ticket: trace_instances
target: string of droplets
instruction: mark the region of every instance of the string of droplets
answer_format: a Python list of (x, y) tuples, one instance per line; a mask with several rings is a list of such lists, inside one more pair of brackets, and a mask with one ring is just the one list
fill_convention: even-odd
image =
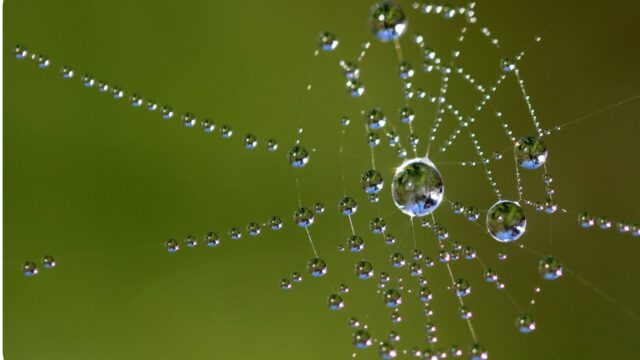
[[(449, 266), (449, 261), (453, 259), (457, 260), (460, 255), (456, 255), (456, 251), (460, 251), (462, 248), (454, 243), (452, 252), (447, 252), (441, 247), (440, 260), (444, 259), (451, 276), (452, 286), (456, 289), (460, 287), (465, 288), (464, 281), (454, 280), (453, 274)], [(548, 259), (548, 257), (541, 260), (541, 273), (546, 274), (556, 274), (548, 276), (560, 276), (562, 273), (562, 266), (554, 259)], [(446, 100), (446, 88), (443, 92), (441, 88), (440, 94), (443, 98), (441, 103), (438, 97), (438, 105), (444, 104), (444, 108), (438, 110), (439, 116), (446, 110), (452, 113), (458, 121), (460, 127), (465, 127), (469, 124), (463, 126), (463, 124), (458, 111), (449, 104), (445, 104)], [(437, 5), (431, 5), (433, 10), (427, 11), (427, 13), (431, 13), (442, 14), (446, 17), (453, 17), (455, 14), (455, 10), (449, 9), (445, 6)], [(381, 356), (395, 357), (396, 352), (392, 344), (388, 342), (380, 342), (380, 350)], [(472, 358), (486, 358), (489, 355), (476, 344), (470, 349), (469, 353)], [(469, 23), (476, 23), (476, 19), (472, 10), (475, 4), (472, 2), (468, 8), (461, 8), (457, 10), (461, 13), (467, 13), (467, 18)], [(445, 229), (434, 221), (431, 225), (438, 236), (442, 240), (446, 240), (448, 234)], [(629, 232), (640, 235), (640, 233), (637, 227), (622, 222), (622, 225), (617, 225), (619, 230), (622, 232)], [(536, 325), (530, 317), (522, 316), (518, 318), (517, 323), (526, 325), (528, 329), (532, 330)], [(193, 127), (196, 123), (195, 116), (189, 113), (185, 113), (183, 117), (183, 124), (188, 127)], [(256, 147), (257, 143), (255, 136), (248, 134), (244, 141), (245, 147), (252, 149)], [(484, 157), (484, 153), (476, 139), (474, 145), (477, 155), (482, 159), (481, 164), (485, 165), (488, 164), (488, 159)], [(257, 223), (250, 223), (247, 230), (250, 235), (257, 235), (260, 233), (259, 226)], [(589, 224), (593, 225), (594, 221), (590, 215), (580, 214), (579, 217), (581, 224)], [(522, 199), (522, 187), (520, 182), (518, 186), (520, 200), (524, 202), (527, 205), (531, 205), (536, 207), (536, 209), (540, 208), (540, 204), (537, 202), (533, 203)], [(345, 305), (333, 295), (329, 297), (329, 305), (334, 304), (334, 307), (341, 308)], [(485, 173), (499, 198), (501, 198), (500, 193), (492, 180), (491, 174), (485, 166)], [(113, 87), (112, 91), (114, 98), (121, 98), (124, 96), (124, 92), (118, 87)], [(187, 236), (185, 239), (185, 243), (189, 247), (197, 246), (197, 242), (193, 236)], [(46, 57), (38, 57), (38, 65), (43, 68), (49, 66), (50, 62)], [(132, 105), (137, 107), (143, 105), (143, 102), (141, 98), (134, 95), (131, 97)], [(599, 218), (598, 222), (602, 228), (611, 228), (611, 223), (605, 218)], [(481, 261), (479, 257), (473, 255), (481, 264), (488, 274), (487, 279), (497, 279), (497, 275), (494, 277), (489, 268), (488, 270)], [(234, 235), (238, 238), (242, 237), (240, 229), (234, 227), (229, 231), (229, 235), (233, 238)], [(542, 208), (549, 213), (554, 213), (558, 207), (554, 202), (551, 206), (547, 204)], [(472, 84), (476, 81), (469, 75), (459, 68), (456, 72), (463, 75), (464, 78)], [(347, 84), (348, 88), (355, 88), (357, 91), (355, 96), (361, 96), (364, 92), (364, 87), (360, 85), (350, 87), (348, 82)], [(65, 67), (62, 71), (65, 78), (69, 78), (73, 77), (73, 72), (69, 67)], [(423, 352), (419, 350), (414, 350), (413, 354), (417, 356), (427, 356), (431, 354), (431, 350), (426, 350)], [(462, 354), (461, 350), (454, 345), (451, 352), (452, 356), (458, 356)], [(536, 123), (535, 113), (529, 103), (528, 105), (534, 122), (539, 131), (539, 123)], [(302, 280), (300, 274), (295, 271), (292, 275), (292, 279), (294, 282)], [(97, 85), (99, 89), (104, 92), (108, 91), (108, 86), (104, 82)], [(211, 132), (215, 127), (211, 124), (206, 126), (203, 122), (203, 127), (206, 132)], [(468, 207), (465, 212), (467, 216), (473, 218), (475, 212), (470, 210), (473, 207)], [(303, 211), (299, 217), (304, 221), (309, 218), (307, 211)], [(528, 102), (529, 100), (524, 89), (524, 83), (520, 81), (519, 82), (522, 88), (523, 96)], [(371, 46), (367, 43), (362, 52), (359, 61), (361, 61), (364, 56), (366, 50)], [(399, 335), (391, 333), (389, 337), (393, 343), (393, 339), (399, 339)], [(490, 31), (484, 27), (482, 31), (487, 37), (490, 37)], [(487, 92), (481, 85), (477, 85), (477, 89), (482, 93)], [(503, 260), (506, 259), (506, 254), (502, 253), (498, 255), (499, 260)], [(443, 83), (448, 83), (448, 75), (451, 70), (445, 70), (446, 76), (446, 81), (443, 80)], [(496, 39), (492, 39), (492, 44), (499, 48), (499, 43)], [(490, 98), (485, 97), (481, 106), (484, 106)], [(421, 94), (426, 94), (418, 90), (419, 98), (423, 98), (427, 96), (425, 95), (421, 97)], [(395, 136), (387, 134), (388, 138), (391, 140), (395, 140)], [(432, 263), (425, 259), (425, 264), (428, 268)], [(20, 58), (21, 51), (20, 53), (16, 47), (16, 57)], [(410, 141), (414, 149), (417, 144), (417, 141)], [(341, 287), (341, 291), (348, 292), (348, 287)], [(414, 254), (414, 261), (422, 255)], [(499, 283), (498, 288), (504, 289), (504, 284)], [(367, 274), (369, 273), (373, 274), (372, 270), (368, 272), (366, 268), (363, 272)], [(432, 314), (432, 311), (425, 310), (425, 314)], [(152, 105), (154, 111), (158, 106), (153, 103)], [(551, 181), (545, 180), (545, 184), (549, 185)], [(392, 293), (389, 293), (390, 298), (396, 296)], [(337, 41), (334, 36), (333, 41), (337, 46)], [(553, 192), (547, 191), (550, 198)], [(460, 133), (460, 130), (454, 132), (456, 135)], [(539, 287), (536, 287), (536, 293), (539, 292)], [(447, 146), (450, 146), (455, 137), (451, 141)], [(496, 160), (500, 157), (497, 156), (493, 156)], [(93, 86), (93, 79), (91, 79), (91, 86)], [(356, 335), (354, 335), (354, 343), (356, 340)], [(499, 85), (502, 80), (498, 80), (498, 85)], [(504, 79), (503, 75), (498, 79)], [(350, 223), (352, 224), (350, 215), (349, 217)], [(442, 351), (436, 351), (436, 353), (442, 353)], [(548, 176), (545, 170), (545, 177)], [(324, 207), (320, 206), (323, 212)], [(514, 301), (511, 302), (517, 307)], [(467, 30), (463, 30), (463, 35)], [(490, 90), (495, 91), (495, 87)], [(173, 112), (171, 110), (171, 116), (173, 116)], [(372, 163), (374, 169), (376, 165)], [(377, 227), (372, 225), (372, 229)], [(170, 251), (171, 247), (166, 247)], [(466, 313), (462, 309), (461, 313)], [(26, 58), (26, 49), (24, 53)], [(470, 137), (474, 139), (475, 135)], [(291, 161), (291, 152), (290, 154), (290, 163)], [(316, 213), (319, 213), (317, 209), (316, 207)], [(475, 254), (477, 253), (469, 251), (471, 253)], [(389, 279), (386, 277), (380, 277), (382, 278)], [(206, 131), (209, 127), (210, 131)], [(414, 132), (411, 130), (412, 136)], [(435, 140), (435, 136), (433, 136), (433, 140)], [(395, 143), (399, 144), (399, 140)], [(513, 149), (517, 149), (517, 143), (515, 148)], [(296, 213), (300, 212), (300, 208)], [(400, 278), (398, 282), (402, 282)], [(418, 283), (422, 283), (421, 279)], [(460, 281), (463, 285), (459, 285)], [(287, 286), (283, 286), (283, 288), (287, 288)], [(406, 349), (403, 353), (407, 353)], [(352, 90), (352, 95), (355, 95)], [(520, 327), (521, 331), (524, 328)], [(331, 50), (332, 50), (336, 47), (334, 46)], [(296, 217), (294, 214), (294, 221)], [(377, 225), (378, 229), (380, 224)], [(513, 300), (510, 295), (508, 296)], [(308, 153), (306, 158), (308, 159)], [(210, 238), (214, 238), (212, 235)], [(521, 248), (525, 248), (522, 245)], [(426, 284), (426, 279), (424, 283)], [(478, 357), (473, 356), (478, 355)]]

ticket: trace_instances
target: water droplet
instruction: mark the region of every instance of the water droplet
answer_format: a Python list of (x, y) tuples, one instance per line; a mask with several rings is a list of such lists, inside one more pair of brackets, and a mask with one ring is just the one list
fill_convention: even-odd
[(194, 235), (186, 235), (184, 239), (185, 245), (190, 248), (197, 246), (197, 241)]
[(46, 255), (41, 259), (41, 263), (43, 266), (43, 268), (48, 269), (54, 268), (57, 264), (55, 260), (52, 256), (48, 255)]
[(167, 106), (163, 106), (161, 110), (161, 115), (164, 120), (167, 120), (172, 118), (174, 114), (174, 113), (171, 107)]
[(252, 236), (256, 236), (260, 234), (261, 232), (261, 228), (259, 224), (255, 222), (251, 222), (247, 227), (247, 233)]
[(293, 167), (300, 168), (304, 166), (308, 163), (309, 158), (309, 154), (305, 148), (299, 145), (295, 145), (288, 153), (288, 161)]
[(410, 123), (414, 120), (415, 116), (415, 114), (413, 110), (409, 107), (404, 106), (400, 110), (400, 118), (402, 122), (406, 123)]
[(468, 220), (474, 222), (478, 220), (480, 215), (480, 213), (478, 209), (472, 206), (471, 206), (466, 209), (465, 210), (465, 215), (467, 219)]
[(490, 282), (495, 282), (498, 280), (498, 276), (495, 271), (489, 268), (484, 271), (482, 276), (485, 281)]
[(257, 139), (255, 135), (251, 134), (247, 134), (244, 139), (243, 141), (245, 148), (250, 149), (254, 149), (257, 145)]
[(563, 268), (561, 263), (558, 260), (551, 256), (546, 256), (540, 260), (539, 264), (538, 269), (543, 278), (547, 280), (554, 280), (562, 276), (563, 272)]
[(220, 133), (223, 138), (230, 138), (233, 134), (233, 132), (232, 128), (228, 125), (223, 125), (220, 129)]
[(386, 228), (386, 224), (385, 220), (381, 217), (376, 217), (370, 221), (370, 230), (375, 234), (380, 234), (384, 232)]
[(20, 60), (25, 58), (28, 56), (28, 52), (27, 48), (19, 44), (15, 46), (14, 51), (14, 55), (16, 59)]
[(480, 344), (476, 343), (471, 346), (469, 353), (470, 360), (486, 360), (490, 357), (488, 353)]
[(112, 95), (114, 99), (121, 99), (123, 96), (124, 98), (124, 92), (120, 87), (116, 86), (115, 85), (112, 89)]
[(340, 295), (336, 294), (333, 294), (329, 296), (327, 301), (329, 309), (332, 310), (339, 310), (343, 308), (344, 307), (344, 303), (343, 299)]
[(288, 290), (292, 288), (292, 285), (290, 280), (285, 278), (281, 280), (280, 285), (281, 289), (286, 290)]
[(543, 141), (533, 136), (524, 136), (515, 144), (515, 154), (518, 164), (525, 169), (536, 169), (542, 166), (546, 161), (548, 154), (547, 148)]
[(293, 272), (292, 275), (292, 281), (294, 282), (298, 282), (298, 283), (302, 281), (302, 277), (300, 273), (296, 272)]
[(609, 229), (612, 227), (612, 224), (610, 220), (606, 217), (602, 216), (597, 218), (596, 222), (599, 227), (604, 230)]
[(269, 139), (267, 142), (267, 150), (272, 152), (277, 150), (278, 149), (278, 145), (277, 141), (273, 139)]
[(364, 349), (370, 347), (372, 344), (372, 342), (370, 334), (365, 330), (360, 329), (356, 331), (353, 335), (353, 342), (354, 346), (360, 349)]
[(282, 221), (278, 216), (274, 216), (269, 219), (269, 225), (272, 230), (280, 230), (282, 227)]
[(374, 194), (379, 192), (383, 187), (384, 183), (383, 179), (381, 175), (378, 171), (374, 170), (369, 170), (364, 172), (361, 178), (361, 186), (364, 191), (369, 194)]
[(64, 79), (69, 79), (73, 77), (74, 76), (74, 72), (69, 66), (65, 65), (61, 68), (61, 74)]
[(400, 63), (398, 72), (400, 77), (403, 79), (409, 79), (413, 77), (415, 73), (412, 65), (409, 63), (405, 61)]
[(442, 200), (444, 191), (444, 185), (440, 174), (431, 161), (426, 158), (416, 158), (404, 162), (397, 170), (394, 177), (392, 185), (392, 193), (395, 204), (400, 210), (411, 217), (418, 216), (424, 216), (434, 211), (440, 204)]
[(327, 266), (325, 261), (321, 259), (316, 257), (317, 258), (313, 258), (308, 262), (307, 267), (309, 273), (314, 277), (320, 277), (326, 274), (327, 270)]
[(304, 207), (301, 207), (295, 211), (293, 217), (294, 221), (298, 226), (306, 228), (307, 227), (313, 224), (314, 220), (314, 215), (312, 211), (308, 208)]
[(364, 86), (359, 80), (355, 79), (351, 79), (346, 82), (346, 87), (349, 93), (352, 97), (359, 97), (363, 95), (365, 91), (365, 87)]
[(339, 287), (339, 292), (343, 294), (349, 293), (350, 289), (349, 288), (346, 284), (342, 283), (341, 283)]
[(379, 356), (383, 359), (392, 359), (396, 357), (397, 356), (397, 352), (394, 346), (390, 343), (385, 341), (386, 342), (381, 342), (379, 346)]
[(382, 111), (378, 109), (371, 109), (366, 115), (366, 119), (368, 128), (374, 130), (379, 129), (385, 126), (386, 122), (386, 118)]
[(356, 201), (352, 198), (348, 196), (342, 198), (339, 203), (339, 209), (342, 214), (348, 216), (354, 214), (357, 210), (357, 205)]
[(83, 85), (86, 87), (90, 87), (94, 86), (95, 82), (95, 81), (91, 75), (87, 74), (85, 74), (82, 79)]
[(465, 279), (464, 278), (460, 278), (455, 281), (454, 285), (455, 291), (457, 296), (462, 297), (467, 296), (471, 291), (471, 286), (469, 282)]
[(143, 102), (143, 100), (141, 96), (137, 94), (132, 94), (130, 98), (131, 105), (134, 107), (138, 107), (142, 106)]
[(528, 314), (526, 313), (522, 313), (516, 318), (516, 322), (515, 323), (518, 330), (522, 333), (529, 333), (535, 330), (536, 328), (536, 324), (532, 317)]
[(165, 242), (165, 246), (166, 250), (170, 253), (174, 253), (178, 251), (180, 248), (178, 242), (174, 239), (170, 239)]
[(240, 229), (241, 228), (235, 227), (231, 227), (228, 232), (229, 236), (232, 240), (237, 240), (241, 238), (242, 237), (242, 233)]
[(430, 302), (433, 298), (432, 291), (427, 287), (420, 287), (418, 294), (418, 296), (421, 302), (426, 303)]
[(358, 65), (348, 61), (341, 61), (340, 64), (342, 66), (343, 70), (343, 74), (347, 80), (355, 80), (359, 78), (360, 74), (360, 70)]
[(398, 268), (403, 267), (406, 263), (405, 258), (403, 254), (399, 252), (395, 252), (391, 254), (390, 261), (392, 266)]
[(38, 270), (37, 266), (34, 262), (30, 261), (26, 261), (22, 266), (22, 271), (25, 276), (30, 277), (38, 274)]
[(194, 114), (187, 112), (182, 117), (182, 122), (185, 127), (192, 127), (196, 125), (197, 121), (197, 120)]
[(521, 237), (524, 233), (526, 228), (526, 219), (524, 211), (520, 205), (516, 202), (504, 200), (506, 201), (497, 201), (488, 211), (486, 219), (486, 227), (492, 237), (501, 242), (509, 242), (514, 241)]
[(214, 122), (208, 119), (205, 119), (202, 123), (202, 127), (204, 132), (207, 133), (211, 133), (215, 130), (215, 126)]
[(406, 30), (408, 22), (402, 9), (395, 2), (384, 0), (386, 1), (381, 1), (371, 7), (370, 11), (369, 22), (371, 32), (382, 42), (387, 42), (398, 39)]
[(218, 234), (214, 232), (209, 232), (204, 235), (204, 241), (207, 245), (209, 247), (215, 247), (219, 245), (220, 243), (220, 239)]
[(515, 63), (511, 58), (505, 57), (500, 60), (500, 65), (501, 69), (505, 72), (510, 72), (516, 69)]
[(328, 52), (332, 51), (337, 48), (339, 42), (335, 35), (333, 33), (324, 31), (320, 34), (318, 40), (320, 49), (321, 49), (326, 52)]
[(347, 246), (351, 252), (359, 252), (363, 250), (364, 248), (364, 243), (363, 239), (359, 236), (355, 235), (351, 236), (347, 239)]
[(367, 136), (367, 142), (370, 147), (375, 147), (379, 145), (380, 143), (380, 137), (377, 133), (373, 132), (369, 132)]
[(356, 264), (355, 269), (355, 273), (358, 278), (361, 279), (366, 280), (364, 279), (369, 279), (374, 275), (374, 271), (373, 267), (369, 262), (365, 261), (361, 261)]
[(50, 65), (50, 61), (48, 57), (44, 55), (40, 55), (38, 58), (37, 63), (38, 61), (38, 67), (43, 69), (48, 67)]

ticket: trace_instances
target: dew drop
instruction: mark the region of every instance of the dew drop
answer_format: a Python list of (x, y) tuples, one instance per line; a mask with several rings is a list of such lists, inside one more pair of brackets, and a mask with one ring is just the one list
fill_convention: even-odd
[(396, 171), (392, 184), (392, 194), (396, 207), (406, 214), (412, 217), (417, 216), (424, 216), (434, 211), (440, 204), (442, 200), (444, 192), (444, 185), (440, 174), (431, 161), (426, 158), (416, 158), (404, 162)]
[(551, 256), (546, 256), (540, 260), (538, 268), (539, 272), (545, 280), (554, 280), (562, 276), (563, 272), (563, 268), (561, 263), (555, 258)]
[(34, 262), (30, 261), (26, 261), (22, 266), (22, 271), (25, 276), (30, 277), (38, 274), (38, 270), (37, 266)]
[(333, 33), (325, 31), (326, 32), (323, 32), (319, 35), (318, 40), (319, 48), (327, 53), (336, 49), (339, 43), (338, 39), (337, 38)]
[(486, 227), (492, 237), (501, 242), (509, 242), (514, 241), (521, 237), (524, 233), (526, 228), (526, 219), (524, 211), (520, 205), (516, 202), (505, 200), (496, 202), (489, 210), (486, 219)]
[(326, 274), (327, 270), (327, 266), (325, 261), (321, 259), (316, 257), (317, 258), (313, 258), (308, 262), (307, 267), (309, 273), (314, 277), (320, 277)]
[(178, 251), (180, 248), (178, 242), (174, 239), (170, 239), (165, 242), (165, 246), (166, 250), (170, 253), (174, 253)]
[(548, 155), (547, 147), (542, 140), (532, 136), (524, 136), (516, 143), (514, 152), (518, 163), (523, 169), (536, 169), (544, 165)]
[(295, 145), (288, 153), (288, 160), (290, 164), (294, 167), (299, 168), (304, 167), (308, 162), (309, 158), (309, 154), (305, 148), (299, 145)]
[(386, 1), (381, 1), (371, 7), (370, 11), (369, 22), (370, 29), (374, 36), (383, 42), (387, 42), (395, 40), (402, 36), (406, 30), (407, 26), (407, 20), (403, 11), (395, 2), (384, 0)]
[(294, 212), (293, 218), (295, 223), (299, 226), (304, 228), (308, 227), (313, 224), (314, 220), (314, 215), (312, 211), (308, 208), (304, 207), (301, 207)]

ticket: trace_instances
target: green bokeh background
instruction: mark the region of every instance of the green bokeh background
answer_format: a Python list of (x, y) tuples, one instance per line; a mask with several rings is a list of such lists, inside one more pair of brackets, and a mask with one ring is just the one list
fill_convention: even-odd
[[(381, 213), (387, 220), (389, 230), (400, 239), (399, 249), (407, 254), (413, 248), (407, 218), (394, 209), (387, 187), (377, 208), (369, 205), (358, 184), (359, 174), (370, 166), (360, 112), (376, 105), (386, 112), (406, 142), (407, 128), (397, 122), (397, 110), (403, 102), (396, 73), (397, 60), (392, 45), (376, 43), (367, 30), (366, 17), (370, 1), (84, 1), (9, 0), (4, 3), (4, 354), (6, 359), (345, 359), (353, 354), (348, 316), (366, 319), (375, 338), (384, 338), (391, 327), (389, 313), (375, 294), (375, 281), (357, 281), (351, 269), (359, 257), (335, 251), (349, 233), (348, 221), (335, 210), (342, 193), (339, 118), (347, 114), (353, 121), (345, 136), (344, 171), (347, 191), (361, 204), (354, 224), (367, 243), (365, 255), (379, 271), (390, 270), (387, 247), (367, 229), (368, 220)], [(481, 280), (481, 266), (462, 260), (451, 265), (455, 274), (470, 279), (474, 292), (465, 300), (474, 312), (473, 325), (492, 359), (637, 359), (638, 322), (618, 309), (622, 306), (640, 314), (638, 239), (627, 235), (578, 228), (574, 215), (549, 217), (528, 208), (529, 228), (521, 243), (540, 253), (550, 252), (613, 299), (615, 306), (570, 274), (552, 283), (539, 280), (536, 255), (492, 241), (476, 227), (451, 213), (445, 206), (435, 214), (456, 240), (476, 247), (485, 262), (497, 270), (516, 302), (525, 309), (536, 285), (544, 286), (532, 311), (539, 329), (531, 335), (518, 334), (513, 325), (517, 313), (506, 296)], [(476, 27), (470, 28), (458, 63), (487, 86), (499, 75), (498, 59), (528, 49), (520, 68), (543, 126), (551, 128), (640, 93), (638, 1), (501, 1), (478, 1), (479, 26), (488, 26), (501, 41), (503, 55), (489, 44)], [(560, 206), (640, 222), (638, 101), (602, 113), (545, 139), (550, 150), (549, 166)], [(480, 168), (459, 167), (446, 162), (475, 159), (469, 140), (464, 134), (450, 152), (432, 155), (445, 178), (447, 198), (486, 209), (496, 200)], [(446, 288), (449, 276), (442, 265), (424, 271), (436, 296), (433, 302), (439, 347), (472, 344), (470, 332), (457, 316), (457, 300)], [(266, 219), (274, 214), (285, 218), (285, 229), (234, 242), (224, 236), (220, 248), (198, 247), (167, 255), (162, 241), (212, 230), (224, 234), (228, 228)], [(289, 220), (297, 204), (295, 177), (299, 176), (303, 204), (324, 203), (328, 209), (310, 229), (319, 252), (330, 266), (327, 277), (309, 280), (304, 264), (313, 255), (303, 232)], [(410, 21), (409, 33), (424, 33), (427, 44), (448, 58), (463, 19), (446, 20), (412, 11), (409, 1), (401, 0)], [(83, 72), (174, 107), (177, 117), (170, 121), (79, 84)], [(514, 77), (509, 76), (493, 101), (519, 137), (534, 131)], [(361, 67), (367, 95), (361, 100), (347, 97), (337, 62), (357, 58), (362, 41), (374, 42)], [(399, 348), (425, 347), (422, 311), (413, 296), (406, 294)], [(491, 107), (479, 114), (474, 128), (488, 153), (510, 146)], [(186, 111), (233, 126), (235, 133), (231, 139), (180, 126), (178, 116)], [(298, 126), (303, 126), (302, 143), (313, 151), (310, 164), (302, 170), (292, 169), (284, 160)], [(455, 75), (450, 83), (450, 100), (467, 113), (480, 97)], [(491, 166), (505, 197), (516, 197), (513, 165), (508, 156)], [(21, 263), (47, 254), (58, 257), (58, 267), (27, 279), (19, 271)], [(12, 50), (17, 42), (52, 58), (52, 67), (41, 71), (31, 60), (15, 61)], [(326, 310), (326, 297), (343, 281), (352, 288), (342, 312)], [(318, 32), (329, 29), (339, 36), (337, 51), (313, 57)], [(376, 153), (376, 164), (388, 181), (399, 161), (384, 143)], [(417, 132), (424, 138), (433, 118), (435, 105), (415, 102)], [(542, 171), (523, 173), (526, 198), (543, 199)], [(430, 232), (416, 228), (418, 247), (435, 258), (438, 243)], [(294, 271), (302, 271), (305, 280), (286, 293), (278, 288), (279, 280)], [(438, 78), (418, 71), (414, 84), (436, 94)], [(419, 68), (418, 53), (407, 35), (401, 40), (406, 58)], [(260, 149), (244, 150), (240, 138), (250, 131), (259, 137)], [(62, 81), (58, 70), (63, 63), (76, 69), (76, 78)], [(279, 140), (280, 151), (269, 154), (263, 147), (268, 136)], [(453, 120), (447, 117), (436, 145), (451, 131)], [(358, 358), (377, 358), (376, 349), (358, 351)], [(498, 263), (495, 253), (503, 249), (510, 258)], [(537, 45), (532, 39), (543, 32), (543, 41)]]

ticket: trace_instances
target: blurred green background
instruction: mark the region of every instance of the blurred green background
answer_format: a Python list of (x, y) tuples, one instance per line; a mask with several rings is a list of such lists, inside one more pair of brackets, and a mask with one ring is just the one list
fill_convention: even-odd
[[(4, 4), (4, 354), (6, 359), (345, 359), (353, 353), (348, 316), (364, 319), (378, 340), (394, 328), (402, 335), (398, 348), (426, 347), (421, 307), (409, 293), (402, 310), (404, 321), (393, 328), (373, 281), (356, 281), (352, 269), (359, 256), (335, 251), (349, 233), (348, 221), (335, 209), (342, 192), (339, 150), (342, 115), (353, 118), (345, 138), (344, 170), (347, 192), (361, 204), (353, 222), (368, 245), (364, 254), (377, 268), (410, 279), (407, 273), (389, 269), (387, 247), (366, 228), (371, 217), (382, 214), (407, 256), (412, 248), (408, 219), (394, 209), (387, 185), (399, 161), (384, 142), (376, 153), (377, 164), (387, 182), (378, 207), (370, 206), (359, 186), (359, 175), (370, 166), (360, 112), (376, 105), (386, 112), (406, 142), (407, 128), (397, 122), (397, 110), (403, 103), (393, 46), (376, 42), (368, 31), (366, 19), (371, 1), (89, 1), (8, 0)], [(530, 335), (519, 334), (513, 326), (517, 312), (504, 294), (482, 280), (479, 264), (462, 260), (452, 264), (453, 272), (470, 280), (474, 292), (465, 300), (474, 312), (473, 322), (481, 342), (493, 359), (636, 359), (640, 333), (638, 321), (618, 310), (622, 306), (640, 314), (639, 239), (609, 231), (580, 229), (574, 216), (543, 215), (528, 207), (529, 227), (521, 242), (538, 253), (550, 253), (616, 301), (614, 306), (570, 274), (552, 283), (539, 280), (536, 257), (513, 246), (500, 245), (444, 206), (435, 215), (450, 231), (451, 239), (474, 246), (487, 264), (496, 269), (519, 305), (525, 309), (536, 285), (543, 285), (532, 312), (539, 329)], [(499, 74), (499, 58), (528, 49), (520, 67), (543, 127), (556, 126), (640, 93), (640, 49), (637, 1), (480, 1), (478, 2), (479, 27), (470, 28), (458, 63), (488, 87)], [(640, 101), (610, 110), (546, 138), (559, 206), (640, 223), (639, 120)], [(462, 136), (450, 152), (432, 155), (445, 179), (447, 198), (487, 210), (495, 198), (480, 169), (445, 164), (475, 158), (468, 137)], [(440, 265), (424, 271), (432, 289), (439, 348), (471, 345), (470, 333), (457, 314), (457, 299), (447, 289), (447, 270)], [(295, 177), (300, 178), (302, 203), (324, 202), (327, 210), (310, 229), (320, 254), (329, 264), (329, 274), (322, 279), (310, 279), (304, 266), (312, 254), (303, 231), (292, 224), (291, 215), (297, 204)], [(418, 31), (447, 60), (463, 20), (422, 15), (401, 0), (410, 22), (408, 35)], [(177, 116), (171, 121), (80, 84), (85, 71), (130, 93), (136, 92), (173, 106)], [(509, 76), (493, 101), (519, 137), (534, 132), (514, 77)], [(364, 41), (373, 42), (361, 68), (366, 91), (364, 99), (349, 98), (337, 61), (355, 60)], [(479, 115), (474, 128), (488, 153), (510, 146), (490, 107)], [(169, 237), (201, 236), (208, 230), (223, 234), (220, 248), (199, 247), (168, 255), (161, 244)], [(225, 234), (229, 227), (265, 220), (275, 214), (285, 219), (285, 229), (231, 242)], [(234, 127), (231, 140), (180, 125), (179, 116), (186, 111)], [(302, 144), (314, 151), (306, 169), (292, 169), (284, 160), (298, 126), (303, 127)], [(508, 156), (491, 166), (505, 197), (516, 197), (513, 165)], [(468, 112), (480, 98), (458, 77), (451, 77), (450, 100)], [(19, 268), (26, 259), (38, 260), (46, 253), (58, 258), (58, 267), (26, 279)], [(433, 119), (434, 105), (415, 101), (416, 129), (423, 142)], [(41, 71), (33, 61), (12, 58), (17, 43), (51, 57), (52, 67)], [(336, 51), (312, 57), (319, 31), (332, 30), (341, 40)], [(526, 199), (543, 199), (542, 171), (523, 173)], [(342, 281), (351, 286), (343, 311), (327, 311), (326, 298)], [(437, 242), (432, 233), (417, 227), (418, 245), (428, 256), (437, 257)], [(414, 85), (436, 94), (438, 77), (418, 72)], [(305, 280), (286, 293), (279, 289), (279, 280), (299, 270)], [(407, 35), (401, 41), (407, 59), (419, 69), (418, 52)], [(492, 47), (478, 29), (486, 25), (501, 41), (503, 54)], [(259, 137), (259, 150), (244, 150), (240, 138), (250, 131)], [(60, 78), (60, 65), (70, 64), (77, 74), (71, 81)], [(278, 140), (281, 148), (274, 154), (263, 149), (268, 136)], [(452, 118), (446, 119), (436, 145), (451, 131)], [(377, 358), (376, 347), (358, 352), (357, 358)], [(502, 249), (509, 259), (499, 263), (495, 254)], [(532, 39), (541, 32), (544, 39), (538, 45)], [(304, 91), (311, 80), (313, 91)]]

